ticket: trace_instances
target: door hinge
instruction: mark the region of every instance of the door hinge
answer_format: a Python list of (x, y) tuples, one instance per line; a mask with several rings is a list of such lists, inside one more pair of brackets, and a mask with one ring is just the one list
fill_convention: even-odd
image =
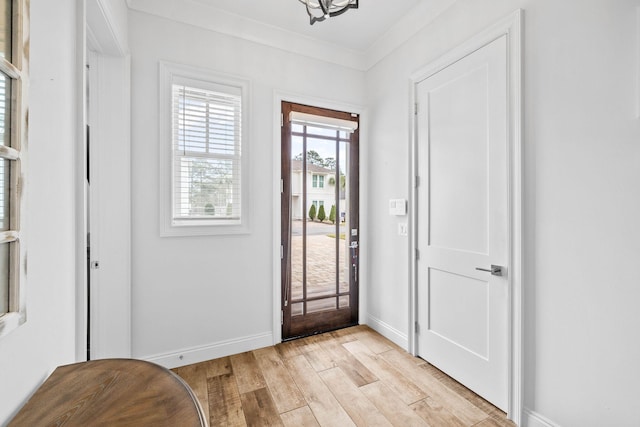
[(419, 327), (419, 323), (416, 321), (414, 325), (414, 330), (416, 334), (419, 333), (420, 328)]
[(281, 114), (281, 127), (283, 127), (284, 123), (284, 116), (282, 112)]
[(419, 176), (415, 176), (415, 188), (418, 188), (420, 184), (420, 178)]
[(284, 249), (282, 244), (280, 247), (280, 255), (281, 261), (284, 257)]
[(284, 317), (283, 310), (281, 310), (281, 325), (283, 325), (283, 321)]
[(420, 104), (416, 103), (414, 105), (414, 115), (417, 115), (418, 113), (418, 105)]
[(284, 181), (282, 178), (280, 181), (280, 192), (283, 193), (284, 191)]
[(415, 252), (415, 259), (418, 260), (420, 259), (420, 253), (419, 249), (416, 249)]

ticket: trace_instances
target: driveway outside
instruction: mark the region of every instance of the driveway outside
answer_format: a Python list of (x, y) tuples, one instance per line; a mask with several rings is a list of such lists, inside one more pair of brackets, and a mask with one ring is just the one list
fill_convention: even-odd
[[(336, 260), (336, 238), (328, 235), (336, 235), (336, 225), (329, 222), (307, 221), (307, 297), (328, 296), (334, 296), (315, 301), (307, 302), (307, 313), (336, 309), (336, 266), (339, 265), (339, 274), (340, 292), (347, 292), (349, 287), (347, 273), (347, 240), (339, 239), (339, 258)], [(292, 243), (291, 247), (292, 261), (292, 300), (301, 299), (303, 295), (302, 226), (302, 221), (292, 221)], [(292, 304), (292, 312), (293, 316), (302, 314), (302, 303)], [(339, 297), (340, 308), (349, 307), (349, 296)], [(340, 223), (340, 233), (344, 233), (345, 225)]]

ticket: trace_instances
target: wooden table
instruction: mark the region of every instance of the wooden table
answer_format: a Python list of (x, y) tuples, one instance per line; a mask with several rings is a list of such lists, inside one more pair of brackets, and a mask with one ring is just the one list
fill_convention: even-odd
[(167, 369), (149, 362), (129, 359), (106, 359), (80, 363), (58, 367), (25, 405), (8, 426), (16, 427), (59, 426), (134, 426), (139, 427), (148, 426), (161, 427), (165, 426), (196, 427), (206, 427), (208, 424), (201, 407), (189, 386), (179, 377)]

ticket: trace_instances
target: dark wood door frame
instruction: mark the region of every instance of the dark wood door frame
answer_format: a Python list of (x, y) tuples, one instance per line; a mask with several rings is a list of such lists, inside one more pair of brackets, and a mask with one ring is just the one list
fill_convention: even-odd
[[(350, 248), (349, 253), (344, 255), (349, 257), (349, 307), (331, 311), (305, 314), (292, 321), (291, 286), (291, 238), (292, 234), (291, 225), (292, 214), (291, 201), (291, 126), (290, 115), (292, 111), (359, 122), (359, 117), (354, 114), (282, 101), (281, 106), (282, 117), (281, 138), (281, 174), (282, 180), (281, 207), (281, 242), (282, 246), (281, 277), (282, 339), (286, 340), (358, 324), (358, 308), (359, 304), (358, 291), (358, 274), (359, 210), (359, 127), (351, 134), (349, 144), (348, 184), (349, 210), (354, 213), (349, 216), (349, 228), (344, 232)], [(303, 217), (305, 207), (303, 203)], [(303, 177), (307, 175), (303, 172)]]

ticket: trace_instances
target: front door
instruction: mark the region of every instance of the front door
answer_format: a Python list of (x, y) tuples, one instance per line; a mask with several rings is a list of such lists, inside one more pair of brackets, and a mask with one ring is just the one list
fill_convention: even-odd
[(418, 190), (418, 247), (421, 254), (417, 263), (418, 285), (418, 354), (500, 408), (506, 410), (508, 402), (508, 321), (509, 297), (507, 276), (509, 272), (508, 151), (507, 48), (506, 36), (502, 36), (417, 84), (418, 117), (417, 122), (419, 175), (423, 178)]
[(282, 102), (282, 192), (281, 196), (282, 232), (282, 336), (285, 340), (357, 324), (358, 314), (358, 150), (358, 117), (354, 114)]

